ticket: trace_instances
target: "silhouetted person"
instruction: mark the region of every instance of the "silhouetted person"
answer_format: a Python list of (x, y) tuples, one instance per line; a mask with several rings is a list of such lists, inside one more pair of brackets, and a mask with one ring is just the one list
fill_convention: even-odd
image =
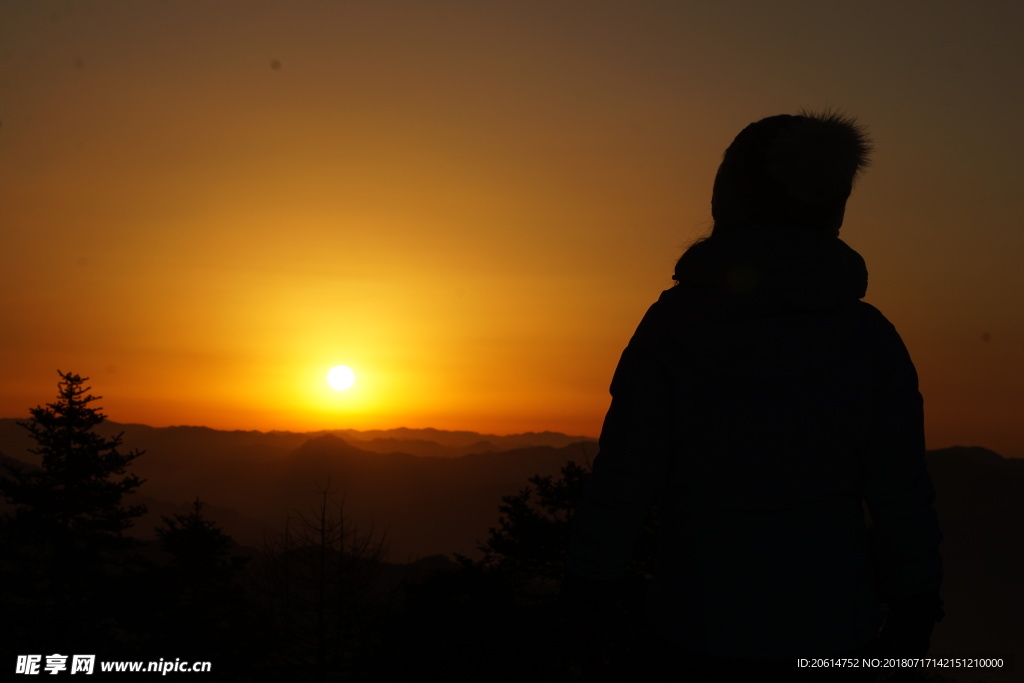
[[(914, 366), (896, 330), (877, 309), (863, 302), (868, 278), (863, 259), (837, 237), (855, 178), (867, 164), (870, 142), (852, 119), (828, 113), (772, 116), (747, 126), (727, 149), (713, 185), (713, 234), (689, 248), (676, 264), (674, 285), (649, 309), (622, 356), (611, 385), (612, 402), (605, 420), (590, 487), (575, 515), (565, 590), (571, 606), (599, 615), (594, 605), (624, 573), (652, 502), (657, 503), (659, 530), (657, 570), (647, 610), (667, 673), (697, 672), (697, 680), (758, 680), (741, 671), (788, 680), (797, 677), (796, 658), (854, 655), (923, 656), (935, 621), (941, 618), (939, 532), (924, 455), (922, 402)], [(804, 672), (812, 680), (831, 680), (829, 672)], [(884, 602), (890, 610), (880, 640)]]

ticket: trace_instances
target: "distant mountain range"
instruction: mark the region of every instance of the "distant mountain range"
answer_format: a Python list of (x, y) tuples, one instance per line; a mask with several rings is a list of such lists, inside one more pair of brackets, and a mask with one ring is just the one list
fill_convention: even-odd
[[(504, 451), (535, 446), (549, 446), (558, 448), (579, 443), (596, 441), (593, 437), (571, 436), (551, 431), (504, 435), (483, 434), (469, 431), (448, 431), (429, 428), (421, 429), (400, 428), (385, 430), (365, 430), (343, 429), (306, 432), (218, 430), (196, 426), (151, 427), (143, 424), (125, 424), (107, 421), (98, 427), (98, 432), (107, 436), (123, 432), (125, 445), (129, 448), (153, 449), (186, 447), (200, 450), (257, 452), (271, 454), (290, 451), (314, 437), (331, 434), (358, 445), (361, 449), (377, 453), (401, 452), (419, 456), (454, 457), (469, 454)], [(0, 417), (0, 452), (17, 458), (33, 445), (26, 430), (17, 425), (18, 419)]]
[[(550, 432), (503, 436), (429, 429), (343, 430), (303, 433), (212, 430), (204, 427), (155, 427), (107, 422), (96, 429), (105, 436), (123, 433), (124, 450), (142, 449), (146, 453), (133, 462), (131, 471), (146, 479), (136, 498), (148, 506), (149, 514), (135, 523), (139, 536), (149, 537), (161, 516), (186, 511), (196, 496), (204, 501), (208, 514), (241, 544), (259, 546), (265, 535), (283, 527), (286, 517), (308, 512), (325, 486), (337, 501), (344, 499), (347, 516), (362, 527), (386, 533), (390, 559), (400, 562), (412, 556), (454, 552), (473, 554), (476, 540), (483, 540), (496, 521), (501, 497), (519, 491), (533, 474), (555, 475), (567, 461), (588, 462), (596, 453), (596, 440)], [(0, 455), (37, 465), (39, 459), (27, 452), (34, 444), (14, 419), (0, 419)]]
[[(312, 510), (325, 486), (336, 502), (344, 501), (346, 517), (364, 530), (385, 533), (391, 562), (454, 552), (474, 555), (476, 541), (485, 539), (497, 520), (501, 497), (523, 489), (533, 474), (555, 475), (568, 460), (587, 464), (596, 454), (596, 440), (548, 432), (510, 436), (408, 429), (361, 432), (350, 430), (312, 433), (221, 431), (199, 427), (153, 427), (105, 422), (98, 430), (105, 434), (124, 433), (124, 448), (146, 450), (131, 469), (146, 479), (137, 496), (151, 511), (135, 525), (138, 535), (149, 538), (161, 515), (186, 512), (196, 495), (206, 503), (206, 512), (240, 543), (260, 548), (265, 538), (283, 529), (285, 519)], [(1007, 459), (982, 447), (956, 447), (928, 452), (928, 464), (937, 493), (937, 507), (944, 534), (946, 620), (935, 629), (932, 654), (1012, 657), (1014, 671), (949, 672), (961, 681), (1013, 682), (1024, 677), (1024, 459)], [(0, 418), (0, 460), (16, 460), (30, 464), (36, 459), (26, 451), (33, 444), (14, 420)]]

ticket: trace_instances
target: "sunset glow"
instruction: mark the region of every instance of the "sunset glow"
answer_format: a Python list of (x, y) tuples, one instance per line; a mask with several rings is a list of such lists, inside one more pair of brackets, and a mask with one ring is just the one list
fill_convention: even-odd
[[(926, 402), (929, 447), (976, 444), (1024, 457), (1017, 417), (1024, 411), (1024, 319), (1019, 315), (1024, 235), (1018, 224), (1021, 92), (1022, 47), (1014, 31), (1020, 9), (947, 6), (923, 16), (913, 6), (780, 12), (762, 3), (581, 3), (427, 3), (199, 2), (3, 3), (0, 9), (0, 206), (5, 207), (0, 297), (7, 333), (0, 342), (0, 415), (20, 417), (52, 395), (57, 368), (89, 376), (111, 419), (155, 425), (192, 424), (228, 429), (388, 428), (403, 425), (504, 433), (551, 430), (596, 436), (609, 402), (608, 387), (618, 357), (648, 306), (668, 287), (677, 255), (709, 231), (712, 179), (725, 147), (745, 124), (770, 114), (830, 106), (859, 116), (876, 142), (875, 162), (854, 191), (841, 236), (865, 257), (871, 275), (867, 298), (893, 321), (916, 361)], [(324, 382), (325, 371), (341, 361), (358, 371), (358, 381), (342, 392)]]

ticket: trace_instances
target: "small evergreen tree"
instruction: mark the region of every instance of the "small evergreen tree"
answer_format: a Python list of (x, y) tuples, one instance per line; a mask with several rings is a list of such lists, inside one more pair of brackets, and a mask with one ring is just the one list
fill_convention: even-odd
[(163, 524), (154, 528), (162, 549), (171, 555), (171, 564), (184, 580), (197, 587), (192, 592), (201, 592), (200, 588), (214, 590), (223, 587), (246, 560), (241, 557), (229, 558), (228, 553), (235, 544), (234, 540), (202, 512), (203, 504), (197, 496), (193, 503), (191, 513), (162, 516)]
[[(579, 615), (564, 603), (557, 608), (559, 590), (565, 577), (572, 522), (576, 508), (584, 498), (591, 478), (591, 470), (570, 461), (562, 468), (558, 477), (535, 475), (519, 493), (502, 497), (498, 527), (490, 529), (489, 539), (477, 546), (484, 556), (478, 567), (485, 576), (509, 589), (513, 595), (506, 618), (513, 634), (529, 630), (537, 635), (544, 628), (559, 630), (568, 636), (559, 640), (553, 632), (521, 647), (532, 652), (539, 668), (555, 673), (551, 680), (563, 680), (575, 674), (585, 660)], [(646, 652), (644, 642), (651, 637), (644, 627), (643, 603), (647, 582), (653, 573), (656, 555), (657, 509), (652, 509), (624, 577), (613, 585), (601, 588), (603, 595), (593, 595), (594, 600), (601, 599), (608, 614), (609, 626), (605, 643), (617, 667), (625, 672), (639, 665)], [(463, 572), (464, 579), (473, 578), (469, 572)], [(518, 680), (524, 677), (520, 674), (510, 680)]]
[(170, 557), (170, 563), (156, 570), (155, 591), (150, 603), (158, 618), (153, 626), (158, 642), (194, 659), (237, 658), (245, 649), (241, 636), (245, 631), (248, 611), (241, 585), (234, 579), (249, 558), (228, 555), (236, 545), (234, 540), (215, 523), (204, 515), (202, 502), (197, 497), (189, 513), (162, 517), (162, 524), (155, 528), (160, 546)]
[(491, 528), (488, 540), (477, 547), (484, 555), (484, 564), (501, 567), (524, 577), (561, 581), (564, 574), (570, 527), (574, 510), (583, 496), (590, 477), (589, 471), (571, 461), (562, 468), (558, 479), (548, 476), (535, 475), (527, 479), (532, 486), (525, 487), (516, 494), (503, 496), (498, 508), (500, 515), (498, 528)]

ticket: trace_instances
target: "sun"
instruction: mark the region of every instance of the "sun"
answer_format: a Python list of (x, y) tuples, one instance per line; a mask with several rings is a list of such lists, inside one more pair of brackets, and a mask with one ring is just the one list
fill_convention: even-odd
[(334, 389), (340, 391), (346, 390), (353, 386), (355, 382), (355, 375), (352, 369), (343, 365), (339, 365), (330, 369), (327, 375), (327, 383)]

